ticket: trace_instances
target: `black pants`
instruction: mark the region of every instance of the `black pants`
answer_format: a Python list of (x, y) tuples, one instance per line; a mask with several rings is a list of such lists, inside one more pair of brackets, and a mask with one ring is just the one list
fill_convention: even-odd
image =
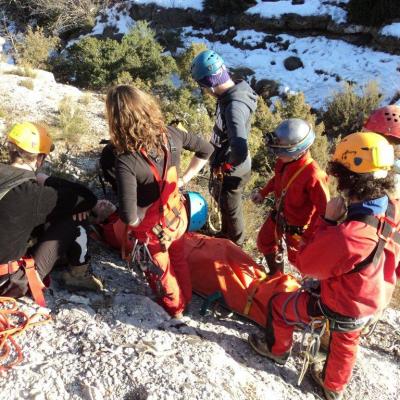
[(239, 178), (239, 176), (224, 176), (220, 201), (220, 206), (222, 217), (222, 235), (228, 238), (239, 245), (243, 244), (245, 237), (244, 224), (242, 206), (242, 194), (245, 186), (250, 178), (251, 173), (250, 171)]
[[(88, 258), (87, 249), (87, 236), (86, 229), (79, 223), (72, 220), (72, 217), (64, 220), (51, 223), (43, 229), (36, 244), (26, 253), (34, 258), (37, 271), (41, 279), (44, 279), (51, 271), (58, 260), (62, 257), (66, 257), (70, 265), (75, 266), (81, 265), (87, 262)], [(22, 268), (10, 276), (0, 287), (0, 295), (17, 298), (25, 295), (28, 291), (29, 287), (25, 272)]]

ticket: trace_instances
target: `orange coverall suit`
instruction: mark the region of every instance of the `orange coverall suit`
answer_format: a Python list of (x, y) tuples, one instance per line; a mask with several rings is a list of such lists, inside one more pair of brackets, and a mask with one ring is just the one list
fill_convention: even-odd
[[(284, 293), (275, 296), (269, 304), (267, 320), (266, 341), (273, 354), (282, 355), (289, 351), (293, 342), (294, 325), (289, 325), (284, 321), (298, 321), (298, 317), (303, 323), (309, 323), (312, 317), (319, 317), (323, 314), (337, 320), (351, 322), (350, 329), (336, 328), (331, 318), (330, 325), (331, 336), (328, 353), (324, 368), (324, 385), (327, 389), (338, 392), (342, 391), (350, 379), (355, 362), (360, 335), (365, 320), (384, 309), (389, 303), (396, 284), (396, 267), (399, 273), (400, 245), (392, 240), (382, 240), (382, 250), (379, 256), (377, 251), (380, 232), (376, 227), (350, 218), (339, 225), (333, 225), (320, 218), (316, 223), (314, 232), (308, 243), (300, 249), (297, 259), (297, 267), (302, 274), (320, 280), (320, 300), (306, 292), (300, 293), (297, 298), (288, 298), (292, 294)], [(398, 226), (400, 220), (399, 203), (397, 200), (393, 205), (394, 215), (391, 226)], [(400, 236), (396, 233), (398, 242), (400, 242)], [(370, 218), (379, 220), (371, 215)], [(373, 262), (371, 255), (375, 256)]]
[[(288, 163), (284, 163), (278, 159), (276, 163), (274, 175), (267, 184), (260, 192), (264, 197), (273, 191), (275, 198), (275, 206), (280, 198), (283, 190), (287, 185), (292, 177), (299, 169), (304, 168), (295, 179), (291, 182), (283, 199), (283, 204), (281, 208), (281, 215), (287, 227), (284, 236), (287, 246), (289, 260), (294, 266), (301, 236), (297, 234), (293, 234), (293, 229), (301, 231), (306, 230), (304, 234), (306, 236), (310, 234), (315, 221), (319, 215), (324, 215), (327, 202), (329, 199), (329, 191), (327, 185), (327, 175), (320, 168), (316, 161), (312, 159), (310, 153), (306, 152), (302, 157), (297, 160)], [(260, 252), (265, 255), (274, 254), (278, 253), (279, 249), (275, 233), (277, 216), (276, 217), (276, 210), (270, 214), (260, 230), (257, 239), (257, 246)]]

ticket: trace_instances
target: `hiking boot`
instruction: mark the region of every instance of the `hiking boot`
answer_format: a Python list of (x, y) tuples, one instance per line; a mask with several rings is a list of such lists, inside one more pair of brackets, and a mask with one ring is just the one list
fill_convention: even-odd
[(61, 279), (63, 283), (67, 289), (82, 290), (97, 291), (101, 291), (103, 288), (103, 284), (101, 280), (93, 274), (88, 264), (83, 264), (83, 265), (71, 267), (66, 271), (62, 273)]
[(259, 354), (270, 359), (280, 365), (284, 365), (286, 362), (290, 354), (290, 351), (281, 355), (276, 355), (271, 352), (268, 347), (268, 345), (264, 340), (259, 338), (256, 334), (252, 334), (250, 335), (249, 336), (248, 341), (252, 348)]
[(343, 397), (343, 391), (338, 392), (327, 389), (324, 385), (323, 377), (322, 375), (323, 367), (324, 363), (315, 363), (317, 364), (312, 364), (311, 368), (311, 375), (313, 379), (322, 389), (326, 400), (341, 400)]

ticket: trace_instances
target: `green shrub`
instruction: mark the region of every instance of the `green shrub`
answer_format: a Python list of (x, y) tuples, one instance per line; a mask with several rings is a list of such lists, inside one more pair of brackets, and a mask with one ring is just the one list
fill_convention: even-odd
[(213, 125), (213, 121), (208, 114), (203, 104), (197, 100), (189, 89), (185, 88), (171, 90), (168, 95), (163, 94), (160, 100), (161, 106), (167, 123), (176, 120), (182, 121), (183, 124), (187, 130), (193, 133), (202, 135), (204, 137), (209, 138)]
[(177, 69), (174, 59), (170, 56), (162, 54), (163, 49), (155, 39), (155, 34), (149, 27), (147, 22), (139, 21), (129, 34), (125, 35), (121, 42), (112, 39), (100, 40), (93, 37), (87, 37), (70, 47), (66, 66), (70, 75), (74, 76), (75, 81), (79, 86), (100, 89), (107, 87), (110, 83), (130, 81), (130, 77), (134, 80), (138, 78), (144, 81), (151, 81), (153, 85), (164, 80)]
[(178, 56), (176, 61), (178, 66), (179, 72), (181, 78), (189, 88), (194, 89), (198, 87), (197, 83), (192, 79), (191, 74), (191, 66), (192, 62), (196, 55), (205, 50), (207, 50), (207, 46), (203, 43), (192, 43), (191, 46), (186, 49), (182, 54)]
[(208, 13), (212, 13), (221, 15), (232, 14), (239, 14), (243, 12), (252, 6), (256, 5), (258, 1), (252, 0), (204, 0), (203, 3), (204, 11)]
[(18, 85), (26, 88), (30, 90), (33, 90), (34, 88), (34, 81), (31, 79), (24, 79), (18, 83)]
[(55, 50), (59, 43), (59, 38), (54, 36), (46, 36), (44, 33), (43, 28), (39, 27), (34, 30), (29, 26), (21, 41), (18, 42), (15, 47), (16, 52), (15, 57), (18, 65), (31, 68), (49, 69), (49, 60), (51, 53)]
[(349, 22), (369, 26), (380, 26), (396, 19), (396, 18), (400, 18), (400, 4), (399, 0), (350, 0), (348, 7), (348, 16)]
[(364, 87), (361, 94), (357, 94), (354, 86), (346, 84), (343, 91), (335, 93), (327, 105), (327, 110), (323, 113), (322, 118), (325, 124), (326, 132), (330, 137), (337, 137), (358, 131), (362, 129), (363, 123), (370, 113), (379, 106), (381, 99), (378, 86), (374, 81)]
[(71, 143), (72, 142), (79, 143), (80, 138), (87, 135), (90, 130), (90, 123), (85, 114), (83, 109), (70, 97), (64, 97), (59, 104), (59, 119), (58, 126), (61, 131), (58, 139), (67, 140)]

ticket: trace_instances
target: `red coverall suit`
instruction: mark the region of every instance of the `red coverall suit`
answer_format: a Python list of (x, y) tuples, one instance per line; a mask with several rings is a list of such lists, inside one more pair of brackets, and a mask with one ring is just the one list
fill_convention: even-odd
[[(265, 198), (269, 193), (273, 192), (275, 197), (275, 206), (282, 194), (283, 189), (287, 186), (290, 180), (299, 169), (304, 168), (295, 179), (291, 182), (283, 199), (283, 203), (281, 207), (281, 219), (282, 217), (286, 226), (284, 237), (287, 245), (289, 261), (295, 265), (297, 251), (299, 246), (300, 238), (299, 233), (306, 229), (305, 236), (309, 235), (315, 221), (319, 215), (324, 215), (327, 202), (329, 198), (329, 191), (327, 185), (327, 175), (322, 171), (318, 165), (311, 157), (310, 153), (306, 152), (301, 158), (292, 162), (284, 163), (278, 159), (275, 168), (275, 174), (267, 184), (260, 192)], [(277, 253), (279, 250), (276, 235), (276, 211), (270, 214), (260, 230), (257, 239), (257, 246), (260, 252), (265, 255)]]
[[(298, 317), (305, 323), (309, 323), (311, 317), (321, 316), (320, 304), (325, 314), (330, 314), (337, 320), (361, 321), (359, 327), (349, 331), (335, 330), (331, 323), (331, 336), (328, 354), (324, 369), (324, 385), (327, 389), (338, 392), (342, 391), (350, 379), (355, 361), (363, 321), (383, 309), (389, 304), (396, 282), (396, 267), (399, 273), (400, 247), (395, 241), (382, 242), (382, 251), (378, 259), (371, 261), (379, 241), (377, 228), (356, 220), (348, 220), (338, 225), (333, 225), (320, 218), (316, 224), (314, 233), (307, 245), (301, 248), (298, 254), (296, 266), (302, 274), (320, 280), (320, 300), (306, 292), (301, 292), (297, 298), (288, 300), (289, 293), (282, 293), (273, 298), (269, 305), (267, 318), (266, 341), (273, 354), (282, 355), (289, 351), (292, 345), (294, 326), (287, 325), (284, 321), (297, 321)], [(393, 219), (397, 225), (400, 220), (398, 200), (393, 207), (395, 214)], [(286, 312), (283, 317), (284, 304)], [(378, 222), (378, 218), (370, 216), (374, 219)], [(296, 307), (297, 315), (293, 312)]]
[[(163, 176), (161, 177), (151, 160), (142, 152), (160, 188), (160, 199), (149, 206), (142, 222), (136, 227), (129, 227), (127, 232), (127, 227), (120, 219), (113, 216), (103, 232), (103, 238), (112, 246), (118, 248), (125, 246), (124, 253), (132, 250), (132, 240), (138, 239), (140, 243), (146, 243), (154, 262), (155, 266), (159, 269), (159, 273), (155, 273), (150, 270), (146, 270), (145, 274), (150, 286), (157, 297), (159, 303), (172, 316), (182, 313), (192, 298), (192, 289), (189, 268), (184, 255), (184, 241), (182, 237), (186, 231), (188, 222), (187, 215), (177, 184), (178, 180), (176, 166), (169, 167), (170, 153), (165, 150), (165, 158)], [(127, 233), (132, 239), (126, 243)]]

